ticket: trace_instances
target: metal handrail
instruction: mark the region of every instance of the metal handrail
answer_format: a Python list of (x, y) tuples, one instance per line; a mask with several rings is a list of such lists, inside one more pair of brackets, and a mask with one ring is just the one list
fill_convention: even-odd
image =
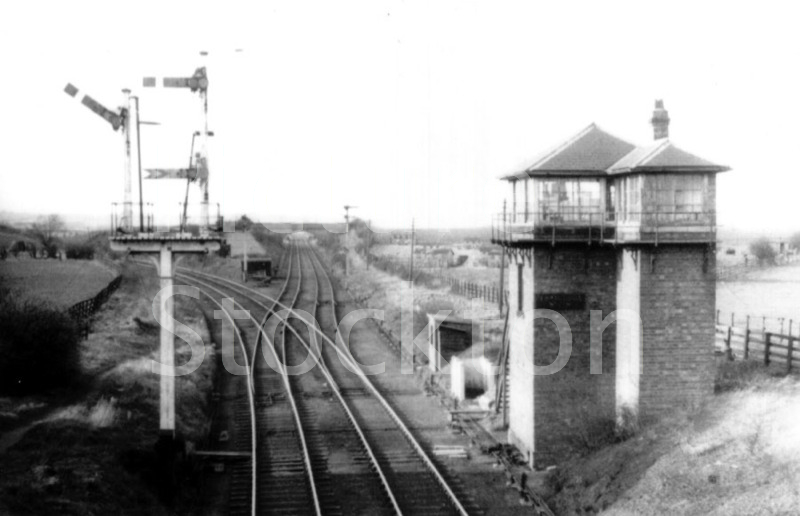
[[(188, 219), (191, 223), (187, 225), (183, 214), (187, 206), (183, 203), (178, 203), (173, 211), (169, 206), (146, 203), (143, 207), (144, 213), (142, 219), (144, 226), (140, 226), (138, 216), (133, 222), (126, 222), (124, 218), (125, 204), (113, 201), (109, 215), (111, 234), (126, 233), (136, 234), (145, 233), (195, 233), (204, 231), (210, 228), (202, 228), (197, 217), (191, 212), (202, 207), (202, 203), (188, 203), (193, 210), (189, 212)], [(216, 218), (211, 219), (209, 224), (216, 224), (217, 228), (222, 228), (222, 218), (218, 208)]]
[[(512, 234), (534, 233), (537, 228), (546, 228), (552, 232), (557, 228), (587, 228), (590, 232), (592, 227), (601, 227), (600, 235), (604, 234), (606, 228), (613, 228), (628, 225), (636, 225), (642, 228), (658, 231), (663, 228), (682, 227), (707, 227), (709, 231), (714, 231), (716, 224), (715, 211), (702, 209), (664, 210), (657, 206), (652, 209), (641, 211), (601, 211), (596, 209), (557, 211), (546, 211), (528, 212), (526, 221), (521, 221), (518, 212), (515, 223), (514, 213), (499, 213), (494, 216), (492, 222), (492, 238), (496, 240), (506, 238)], [(689, 208), (695, 208), (695, 205), (685, 205)]]

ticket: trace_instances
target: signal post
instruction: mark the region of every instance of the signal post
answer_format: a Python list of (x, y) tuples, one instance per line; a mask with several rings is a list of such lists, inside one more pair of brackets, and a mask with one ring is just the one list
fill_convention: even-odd
[(111, 250), (146, 255), (156, 264), (160, 280), (159, 308), (160, 338), (160, 411), (159, 424), (160, 440), (174, 441), (175, 437), (175, 383), (174, 360), (174, 303), (172, 299), (173, 273), (176, 255), (195, 254), (207, 254), (220, 249), (222, 241), (221, 236), (211, 235), (196, 236), (184, 233), (173, 234), (169, 233), (142, 233), (130, 235), (115, 235), (110, 238)]

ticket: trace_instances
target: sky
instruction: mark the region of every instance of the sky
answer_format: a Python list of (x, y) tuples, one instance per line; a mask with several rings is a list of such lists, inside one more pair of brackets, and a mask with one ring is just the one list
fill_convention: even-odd
[[(59, 213), (108, 220), (112, 202), (123, 199), (123, 141), (120, 133), (62, 91), (68, 81), (113, 110), (121, 104), (124, 86), (140, 97), (140, 118), (161, 125), (141, 127), (143, 167), (186, 167), (192, 133), (202, 125), (200, 97), (188, 91), (142, 88), (142, 76), (190, 76), (199, 65), (209, 67), (210, 181), (211, 200), (230, 218), (243, 214), (264, 221), (341, 221), (345, 204), (359, 206), (352, 213), (384, 227), (442, 227), (486, 226), (511, 192), (499, 179), (593, 122), (621, 138), (643, 146), (653, 140), (649, 121), (655, 99), (663, 99), (671, 118), (670, 139), (684, 149), (732, 168), (718, 182), (718, 222), (722, 227), (779, 230), (800, 229), (795, 213), (800, 183), (796, 150), (800, 135), (800, 32), (795, 29), (799, 9), (791, 2), (520, 2), (420, 1), (308, 2), (76, 2), (5, 2), (0, 7), (0, 140), (3, 148), (0, 170), (0, 213)], [(186, 185), (178, 180), (144, 181), (144, 201), (154, 203), (162, 216), (177, 218)], [(192, 188), (189, 202), (199, 203), (199, 190)]]

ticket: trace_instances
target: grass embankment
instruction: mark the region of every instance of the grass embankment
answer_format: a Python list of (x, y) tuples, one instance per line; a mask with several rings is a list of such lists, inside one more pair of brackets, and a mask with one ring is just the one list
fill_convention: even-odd
[[(168, 499), (161, 496), (164, 480), (158, 470), (154, 446), (157, 438), (159, 377), (151, 371), (151, 360), (158, 357), (159, 329), (152, 312), (152, 301), (159, 287), (154, 269), (130, 266), (123, 269), (123, 284), (98, 313), (89, 339), (81, 344), (81, 364), (84, 380), (78, 399), (64, 405), (59, 393), (37, 398), (37, 403), (49, 404), (51, 409), (48, 415), (25, 432), (19, 441), (4, 452), (0, 474), (0, 514), (167, 514), (175, 512)], [(196, 371), (176, 379), (178, 433), (189, 441), (202, 440), (207, 432), (207, 412), (216, 360), (204, 321), (191, 300), (176, 295), (176, 319), (198, 334), (204, 344), (205, 359)], [(176, 331), (176, 365), (187, 363), (192, 349), (179, 337), (190, 338), (186, 328)], [(192, 491), (186, 488), (177, 499), (177, 507), (191, 507)], [(5, 404), (13, 409), (32, 400), (3, 399)], [(179, 470), (174, 475), (181, 478), (186, 471)]]
[(0, 262), (0, 280), (8, 288), (31, 298), (43, 300), (58, 307), (65, 308), (96, 295), (101, 290), (115, 277), (116, 272), (99, 262), (78, 260), (73, 261), (39, 260), (25, 258), (17, 259), (10, 258)]
[[(501, 350), (503, 323), (495, 304), (474, 304), (470, 299), (452, 293), (449, 286), (438, 281), (424, 284), (415, 284), (412, 289), (408, 282), (393, 274), (372, 267), (366, 271), (366, 264), (361, 256), (351, 251), (349, 276), (345, 280), (341, 266), (337, 264), (333, 268), (334, 276), (341, 287), (345, 287), (352, 302), (359, 307), (383, 310), (383, 321), (375, 321), (396, 344), (402, 337), (402, 324), (406, 323), (403, 313), (413, 310), (413, 334), (415, 338), (422, 333), (422, 338), (427, 341), (426, 327), (428, 323), (427, 314), (435, 314), (441, 310), (449, 310), (452, 317), (473, 318), (473, 310), (477, 310), (484, 319), (483, 332), (484, 345), (483, 354), (490, 360), (495, 360)], [(432, 378), (429, 368), (419, 367), (417, 371), (424, 386), (438, 385), (446, 393), (449, 387), (449, 366), (445, 366), (441, 375)], [(428, 363), (428, 348), (423, 344), (423, 349), (415, 348), (415, 361), (418, 366)], [(473, 358), (471, 348), (461, 354), (461, 358)], [(409, 307), (402, 306), (409, 299), (413, 299), (413, 305)], [(332, 262), (329, 249), (322, 248), (328, 255), (328, 263)]]
[(548, 496), (550, 505), (558, 514), (614, 514), (618, 515), (673, 514), (689, 515), (738, 514), (795, 514), (800, 503), (800, 382), (796, 376), (788, 376), (754, 362), (720, 362), (717, 382), (718, 393), (703, 407), (691, 412), (677, 411), (669, 417), (643, 428), (632, 438), (624, 442), (609, 445), (584, 457), (562, 465), (551, 477)]

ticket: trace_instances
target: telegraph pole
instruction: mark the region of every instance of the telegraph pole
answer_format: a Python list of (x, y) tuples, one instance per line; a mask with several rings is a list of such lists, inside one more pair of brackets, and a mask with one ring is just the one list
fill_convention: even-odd
[[(504, 282), (505, 260), (505, 249), (501, 248), (502, 253), (501, 256), (500, 277), (499, 286), (499, 294), (498, 298), (499, 310), (502, 314), (504, 302)], [(506, 213), (506, 200), (504, 200), (503, 207), (503, 223), (499, 229), (504, 228), (505, 219)], [(503, 234), (501, 238), (506, 238)]]
[(414, 258), (415, 236), (415, 221), (412, 217), (411, 239), (410, 246), (411, 255), (410, 260), (410, 280), (413, 285), (414, 277)]
[(366, 252), (366, 268), (368, 272), (370, 263), (370, 257), (372, 244), (372, 240), (371, 219), (368, 222), (368, 234), (367, 236), (368, 240)]
[(345, 234), (345, 277), (348, 277), (349, 265), (348, 267), (349, 259), (349, 210), (352, 209), (357, 208), (357, 206), (346, 205), (344, 206), (345, 212), (345, 219), (346, 223)]

